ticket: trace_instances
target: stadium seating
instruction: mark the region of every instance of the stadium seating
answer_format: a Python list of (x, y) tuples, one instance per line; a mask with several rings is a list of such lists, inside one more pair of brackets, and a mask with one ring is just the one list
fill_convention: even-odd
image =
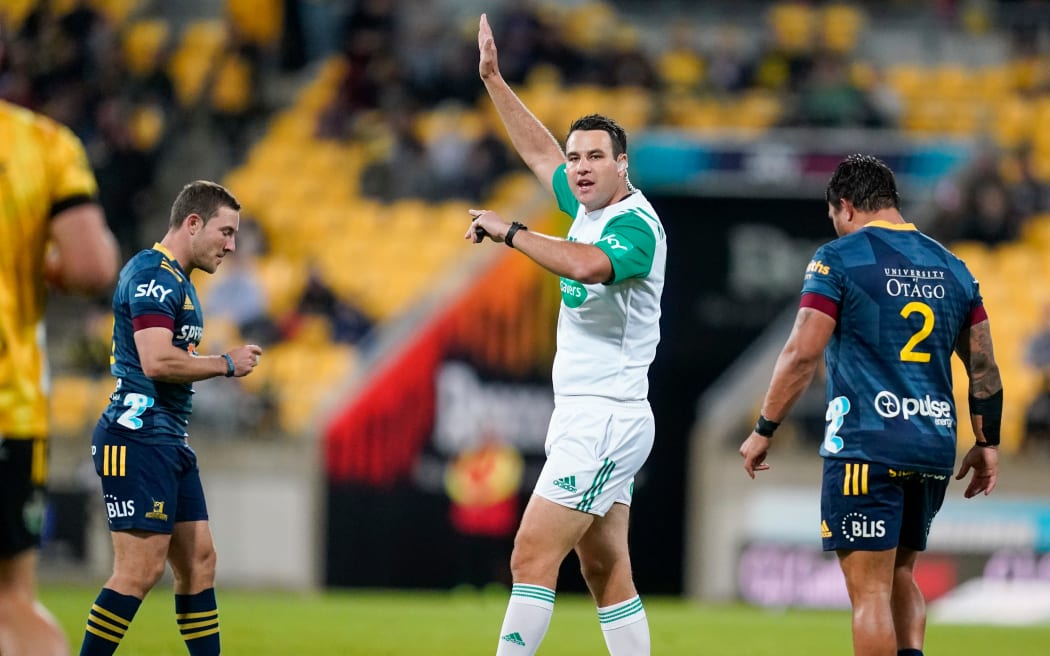
[[(258, 260), (258, 274), (267, 292), (271, 317), (277, 322), (294, 312), (312, 267), (338, 296), (380, 323), (396, 317), (426, 295), (425, 291), (463, 259), (457, 238), (466, 221), (466, 201), (429, 202), (408, 198), (385, 204), (362, 196), (360, 176), (392, 143), (379, 113), (366, 109), (357, 118), (357, 135), (345, 140), (322, 139), (317, 132), (318, 117), (331, 105), (348, 65), (345, 60), (335, 57), (320, 64), (290, 105), (273, 116), (263, 137), (250, 148), (243, 164), (226, 173), (225, 180), (263, 230), (270, 250)], [(755, 19), (751, 35), (768, 31), (773, 49), (803, 58), (827, 50), (845, 58), (852, 82), (864, 90), (887, 90), (900, 100), (899, 127), (917, 139), (945, 137), (988, 138), (1005, 151), (1031, 146), (1033, 175), (1050, 183), (1050, 98), (1045, 94), (1047, 71), (1039, 57), (1020, 56), (998, 63), (894, 61), (883, 66), (865, 60), (858, 46), (867, 28), (879, 18), (850, 3), (777, 2)], [(597, 110), (616, 116), (632, 134), (655, 124), (701, 134), (758, 135), (791, 117), (790, 67), (783, 57), (755, 61), (755, 76), (739, 90), (712, 89), (708, 57), (690, 47), (687, 34), (664, 52), (652, 53), (657, 89), (637, 87), (608, 88), (592, 81), (570, 85), (548, 61), (530, 69), (518, 93), (543, 123), (564, 130), (566, 117)], [(160, 65), (171, 74), (178, 103), (187, 110), (204, 103), (235, 112), (243, 109), (252, 72), (244, 63), (224, 56), (232, 31), (254, 45), (273, 46), (279, 36), (282, 7), (278, 0), (225, 2), (226, 20), (195, 20), (176, 32), (167, 21), (146, 15), (140, 0), (91, 0), (122, 30), (122, 55), (130, 72), (141, 77)], [(1041, 256), (1050, 244), (1050, 217), (1028, 221), (1020, 243), (992, 248), (970, 242), (951, 245), (979, 275), (993, 315), (1007, 385), (1019, 391), (1007, 396), (1015, 411), (1034, 393), (1034, 373), (1021, 362), (1021, 345), (1035, 325), (1043, 294), (1033, 288), (1031, 270), (1048, 272)], [(334, 389), (349, 380), (358, 358), (353, 346), (335, 343), (320, 329), (276, 347), (278, 367), (295, 384), (269, 381), (297, 399), (280, 412), (285, 430), (300, 432), (316, 411), (314, 390)], [(588, 54), (638, 44), (641, 36), (610, 3), (595, 1), (564, 6), (541, 2), (536, 14), (543, 23), (560, 25), (564, 39)], [(414, 134), (427, 146), (452, 133), (467, 141), (492, 128), (505, 138), (490, 102), (468, 107), (435, 106), (414, 117)], [(55, 389), (64, 429), (75, 425), (86, 383), (59, 378)], [(168, 125), (166, 116), (144, 107), (133, 116), (136, 138), (143, 144), (156, 144)], [(489, 206), (510, 202), (532, 187), (528, 176), (513, 174), (484, 202)], [(323, 344), (340, 364), (303, 374), (291, 362)], [(37, 5), (36, 0), (7, 0), (3, 9), (14, 26)], [(1003, 433), (1012, 449), (1022, 438), (1015, 425)], [(430, 238), (407, 241), (396, 236), (425, 233)], [(196, 278), (203, 295), (210, 280)]]

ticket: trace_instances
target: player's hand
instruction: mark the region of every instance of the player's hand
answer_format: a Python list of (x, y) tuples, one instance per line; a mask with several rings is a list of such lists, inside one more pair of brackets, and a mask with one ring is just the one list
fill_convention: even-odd
[(765, 437), (754, 432), (753, 431), (740, 447), (739, 452), (745, 461), (744, 468), (749, 477), (755, 479), (755, 472), (764, 471), (770, 469), (770, 465), (764, 462), (771, 442), (770, 438)]
[(487, 20), (487, 15), (483, 13), (480, 19), (478, 37), (479, 50), (480, 54), (479, 69), (480, 76), (483, 80), (499, 75), (498, 61), (497, 52), (492, 31)]
[(509, 229), (509, 224), (502, 219), (497, 213), (489, 210), (483, 210), (469, 209), (468, 212), (473, 219), (464, 237), (473, 243), (479, 243), (486, 237), (490, 238), (493, 242), (500, 243), (504, 241), (504, 237)]
[(263, 349), (257, 345), (250, 344), (235, 348), (229, 352), (234, 364), (234, 377), (242, 377), (251, 373), (258, 364)]
[(985, 447), (973, 446), (964, 457), (960, 465), (960, 470), (956, 476), (956, 480), (962, 480), (972, 468), (973, 474), (964, 493), (965, 498), (971, 498), (983, 492), (986, 496), (994, 490), (997, 482), (999, 453), (997, 447)]

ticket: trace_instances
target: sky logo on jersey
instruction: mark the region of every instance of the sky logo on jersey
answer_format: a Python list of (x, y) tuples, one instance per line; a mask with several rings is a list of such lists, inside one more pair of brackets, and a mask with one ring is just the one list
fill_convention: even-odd
[(139, 284), (136, 288), (135, 298), (146, 297), (155, 298), (162, 303), (167, 295), (171, 294), (173, 290), (168, 289), (156, 283), (155, 279), (151, 279), (149, 283)]
[(560, 288), (563, 300), (566, 306), (572, 308), (576, 308), (583, 304), (587, 297), (588, 293), (585, 287), (580, 282), (561, 277), (560, 282)]
[(806, 274), (815, 273), (822, 275), (828, 275), (830, 272), (830, 266), (825, 264), (819, 260), (811, 260), (806, 268)]
[(612, 250), (619, 250), (628, 251), (629, 247), (622, 244), (617, 236), (613, 234), (608, 234), (599, 239), (595, 244), (604, 242), (608, 244)]
[(873, 401), (874, 408), (879, 415), (887, 419), (893, 419), (899, 417), (907, 421), (916, 416), (932, 419), (935, 425), (950, 427), (954, 424), (952, 413), (952, 407), (949, 402), (934, 400), (927, 394), (921, 399), (909, 397), (900, 397), (889, 391), (883, 390), (876, 395)]

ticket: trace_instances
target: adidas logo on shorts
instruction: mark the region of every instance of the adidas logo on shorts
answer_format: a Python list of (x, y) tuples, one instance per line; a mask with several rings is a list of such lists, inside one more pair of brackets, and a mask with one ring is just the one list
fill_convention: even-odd
[(576, 477), (572, 475), (554, 480), (553, 484), (571, 493), (577, 493), (576, 482)]

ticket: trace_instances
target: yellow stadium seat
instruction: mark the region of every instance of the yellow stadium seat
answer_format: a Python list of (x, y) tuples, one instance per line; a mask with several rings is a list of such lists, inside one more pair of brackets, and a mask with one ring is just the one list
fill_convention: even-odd
[(561, 25), (563, 30), (564, 38), (585, 51), (593, 51), (605, 45), (607, 39), (611, 38), (616, 29), (617, 19), (615, 11), (608, 3), (597, 0), (591, 0), (574, 5), (564, 13)]
[(275, 44), (280, 37), (283, 20), (283, 0), (226, 0), (226, 9), (227, 15), (240, 34), (249, 42), (263, 46), (269, 46)]
[(813, 37), (816, 23), (814, 11), (810, 6), (797, 2), (777, 2), (769, 11), (767, 16), (775, 45), (788, 52), (804, 52), (810, 50), (813, 44)]
[(953, 100), (960, 99), (971, 99), (974, 93), (972, 76), (969, 70), (962, 65), (953, 63), (940, 65), (932, 70), (929, 75), (925, 92), (931, 95)]
[(0, 17), (10, 32), (17, 32), (21, 27), (25, 19), (33, 10), (36, 6), (38, 0), (4, 0), (0, 5)]
[(705, 69), (704, 62), (697, 53), (687, 49), (681, 48), (663, 53), (658, 60), (658, 71), (662, 82), (667, 88), (696, 89), (701, 85), (704, 79)]
[(253, 99), (252, 89), (253, 85), (253, 73), (251, 62), (245, 57), (237, 53), (226, 52), (219, 56), (213, 75), (210, 98), (212, 108), (219, 112), (234, 116), (241, 115), (250, 110)]
[(864, 16), (860, 9), (853, 5), (837, 3), (828, 5), (822, 11), (820, 17), (820, 29), (822, 41), (825, 47), (833, 52), (842, 53), (848, 53), (854, 50), (865, 21)]
[(52, 382), (50, 401), (50, 416), (52, 433), (56, 435), (76, 435), (83, 432), (88, 423), (98, 416), (91, 417), (91, 409), (97, 406), (97, 388), (96, 379), (84, 376), (63, 375), (55, 377)]
[(1045, 253), (1050, 251), (1050, 214), (1041, 214), (1031, 217), (1022, 227), (1022, 239), (1031, 246)]
[(926, 84), (926, 70), (917, 65), (908, 63), (904, 63), (891, 66), (885, 71), (886, 82), (904, 99), (912, 98), (922, 94)]
[(134, 106), (129, 119), (129, 129), (132, 141), (136, 148), (144, 152), (152, 151), (157, 145), (163, 135), (166, 121), (162, 108), (154, 104)]
[(1012, 94), (998, 100), (993, 107), (993, 116), (991, 126), (991, 133), (998, 145), (1007, 149), (1013, 149), (1031, 137), (1034, 115), (1034, 107), (1030, 101), (1020, 95)]
[(91, 5), (99, 11), (115, 26), (121, 26), (128, 20), (129, 16), (137, 10), (141, 4), (141, 0), (92, 0)]
[(159, 58), (167, 44), (170, 37), (170, 27), (164, 19), (156, 18), (137, 20), (128, 26), (123, 38), (122, 45), (123, 59), (129, 71), (134, 75), (141, 77), (155, 70), (159, 63)]
[(198, 20), (186, 25), (176, 50), (173, 54), (169, 64), (169, 71), (175, 87), (176, 96), (180, 104), (185, 107), (194, 105), (200, 97), (217, 55), (226, 37), (225, 27), (221, 21), (211, 20)]
[(974, 72), (974, 79), (970, 89), (970, 93), (987, 101), (993, 102), (1015, 91), (1009, 69), (1006, 65), (985, 66)]
[(306, 273), (300, 264), (281, 257), (268, 256), (260, 258), (258, 262), (258, 275), (266, 293), (271, 316), (278, 318), (291, 309), (297, 304), (306, 282)]

